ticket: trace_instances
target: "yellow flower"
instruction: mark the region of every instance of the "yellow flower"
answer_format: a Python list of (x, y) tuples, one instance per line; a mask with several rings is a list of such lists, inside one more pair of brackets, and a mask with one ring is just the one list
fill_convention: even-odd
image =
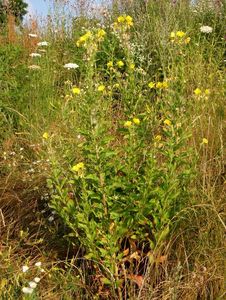
[(201, 90), (198, 88), (197, 87), (194, 91), (195, 95), (200, 95), (201, 94)]
[(118, 23), (122, 23), (125, 22), (125, 17), (123, 16), (119, 16), (117, 19)]
[(156, 135), (154, 139), (156, 139), (154, 140), (158, 142), (161, 141), (162, 137), (161, 135), (160, 135)]
[(123, 124), (125, 125), (123, 126), (128, 128), (132, 126), (132, 122), (131, 121), (127, 121)]
[(44, 139), (48, 139), (49, 138), (49, 134), (46, 132), (44, 132), (42, 136)]
[(113, 61), (109, 61), (107, 64), (107, 66), (108, 68), (112, 68), (113, 66)]
[(83, 43), (85, 43), (88, 39), (92, 37), (92, 35), (91, 31), (88, 31), (87, 33), (80, 37), (78, 41), (77, 40), (76, 44), (78, 47)]
[(99, 29), (97, 33), (97, 38), (102, 39), (106, 34), (105, 30), (101, 29)]
[(203, 145), (204, 144), (208, 144), (208, 139), (204, 138), (202, 140)]
[(156, 87), (157, 88), (161, 89), (163, 87), (163, 83), (161, 82), (157, 82)]
[(131, 16), (127, 15), (125, 18), (126, 21), (128, 26), (133, 26), (133, 18)]
[(175, 36), (175, 32), (171, 32), (170, 36), (171, 38), (175, 38), (176, 34)]
[(81, 91), (80, 88), (76, 87), (75, 86), (72, 90), (73, 94), (78, 95), (82, 92)]
[(151, 89), (155, 87), (155, 83), (154, 82), (150, 82), (148, 85), (150, 89), (151, 87)]
[(122, 68), (124, 66), (124, 62), (120, 60), (120, 61), (117, 62), (117, 66), (120, 68)]
[(103, 85), (99, 85), (97, 89), (99, 92), (103, 92), (105, 90), (105, 86)]
[(181, 38), (185, 36), (185, 32), (181, 31), (177, 31), (176, 34), (177, 37)]
[(210, 95), (210, 89), (205, 89), (204, 93), (207, 95)]
[(71, 168), (72, 171), (79, 172), (79, 171), (84, 169), (84, 164), (85, 163), (81, 162), (75, 165)]
[(164, 122), (165, 125), (171, 126), (172, 124), (170, 120), (169, 119), (165, 119)]
[(113, 86), (113, 88), (119, 88), (121, 86), (117, 83), (116, 82)]
[(136, 118), (133, 118), (133, 120), (134, 124), (139, 125), (140, 123), (140, 119)]
[(135, 64), (131, 63), (129, 66), (130, 70), (134, 70), (135, 68)]
[(188, 36), (184, 41), (185, 44), (189, 44), (191, 40), (190, 36), (189, 38)]
[(168, 89), (166, 88), (168, 88), (168, 84), (165, 80), (163, 83), (162, 81), (162, 88)]

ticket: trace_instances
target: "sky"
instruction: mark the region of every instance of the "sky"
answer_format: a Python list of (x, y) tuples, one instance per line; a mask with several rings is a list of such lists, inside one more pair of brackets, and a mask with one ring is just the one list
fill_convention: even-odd
[[(24, 0), (28, 5), (28, 15), (41, 15), (46, 16), (48, 14), (50, 5), (53, 1), (51, 0)], [(100, 4), (101, 1), (100, 0), (96, 0), (93, 2), (97, 5)]]
[(27, 1), (28, 7), (28, 14), (34, 15), (35, 14), (42, 15), (46, 16), (48, 13), (49, 1), (47, 0), (25, 0), (26, 3)]

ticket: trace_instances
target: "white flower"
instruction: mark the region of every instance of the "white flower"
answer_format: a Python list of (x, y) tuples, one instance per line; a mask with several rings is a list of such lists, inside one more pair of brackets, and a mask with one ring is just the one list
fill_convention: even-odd
[(41, 54), (37, 53), (32, 53), (28, 56), (33, 57), (41, 57)]
[(54, 221), (54, 216), (50, 216), (48, 219), (49, 223), (50, 222)]
[(23, 267), (22, 265), (22, 270), (24, 273), (28, 271), (29, 269), (29, 267), (25, 265)]
[(40, 262), (36, 262), (35, 265), (37, 267), (39, 267), (43, 264)]
[(30, 282), (29, 283), (30, 288), (34, 289), (35, 288), (37, 287), (37, 283), (32, 281)]
[(64, 68), (70, 69), (74, 69), (80, 67), (75, 63), (68, 63), (64, 65)]
[(39, 283), (41, 279), (39, 277), (35, 277), (34, 280), (34, 282)]
[(29, 35), (28, 33), (29, 37), (33, 38), (37, 38), (38, 37), (37, 34), (29, 33)]
[(47, 41), (43, 41), (36, 44), (39, 46), (48, 46), (49, 43)]
[(212, 27), (208, 26), (201, 26), (200, 29), (201, 32), (204, 33), (212, 33), (213, 29)]
[(40, 272), (44, 273), (46, 271), (43, 269), (41, 269)]
[(33, 289), (28, 287), (23, 287), (22, 290), (23, 293), (27, 294), (31, 294), (33, 291)]
[(41, 67), (37, 65), (32, 65), (28, 66), (28, 68), (33, 70), (37, 70), (41, 69)]

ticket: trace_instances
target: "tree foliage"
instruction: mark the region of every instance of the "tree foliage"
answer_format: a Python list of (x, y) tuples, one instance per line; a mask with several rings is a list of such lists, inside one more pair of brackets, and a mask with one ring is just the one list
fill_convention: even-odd
[(7, 13), (10, 13), (15, 16), (17, 24), (18, 23), (22, 22), (24, 16), (26, 15), (27, 11), (28, 4), (22, 0), (7, 0), (9, 1), (0, 0), (0, 24), (4, 24), (6, 21), (7, 17)]

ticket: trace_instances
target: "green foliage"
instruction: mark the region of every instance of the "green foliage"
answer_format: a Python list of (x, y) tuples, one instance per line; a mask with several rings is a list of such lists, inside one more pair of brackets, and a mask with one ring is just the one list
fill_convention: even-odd
[[(224, 59), (223, 12), (219, 9), (195, 9), (185, 1), (142, 1), (124, 1), (101, 18), (79, 17), (71, 22), (71, 29), (66, 28), (66, 22), (55, 20), (56, 31), (49, 25), (42, 33), (43, 40), (48, 41), (48, 46), (35, 45), (36, 40), (29, 37), (27, 48), (20, 45), (23, 38), (19, 38), (16, 45), (0, 45), (0, 97), (1, 155), (2, 197), (6, 204), (0, 207), (0, 226), (13, 221), (13, 238), (18, 238), (17, 231), (33, 225), (27, 217), (17, 212), (8, 194), (32, 215), (41, 220), (37, 230), (32, 227), (31, 234), (35, 241), (30, 241), (27, 234), (19, 244), (17, 266), (11, 265), (7, 250), (0, 251), (0, 258), (3, 265), (1, 287), (5, 288), (0, 297), (22, 297), (21, 287), (28, 284), (30, 279), (20, 271), (24, 261), (20, 253), (25, 249), (24, 258), (33, 260), (42, 253), (43, 261), (47, 260), (40, 290), (36, 289), (30, 297), (56, 299), (122, 299), (126, 298), (163, 299), (215, 299), (220, 293), (222, 282), (223, 201), (223, 169), (222, 122), (224, 114), (224, 78), (223, 69)], [(28, 207), (26, 194), (29, 190), (37, 207), (37, 215)], [(205, 33), (200, 31), (200, 26), (211, 26), (212, 33)], [(77, 63), (78, 67), (70, 69), (65, 68), (66, 63)], [(18, 196), (15, 185), (19, 179), (18, 190), (24, 192)], [(31, 52), (40, 53), (34, 57), (30, 56)], [(43, 236), (41, 240), (37, 236), (36, 231)]]
[(11, 0), (4, 2), (6, 1), (1, 0), (0, 3), (0, 23), (3, 24), (6, 22), (7, 14), (8, 13), (10, 12), (13, 16), (15, 16), (17, 23), (21, 23), (23, 19), (24, 16), (26, 15), (27, 11), (28, 4), (22, 0)]

